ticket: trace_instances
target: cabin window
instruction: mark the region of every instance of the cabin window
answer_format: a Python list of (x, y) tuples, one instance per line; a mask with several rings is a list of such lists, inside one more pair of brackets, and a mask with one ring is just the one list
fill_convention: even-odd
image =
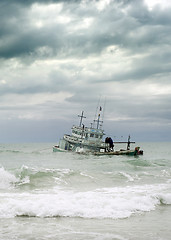
[(91, 132), (90, 137), (94, 137), (94, 133), (93, 135)]

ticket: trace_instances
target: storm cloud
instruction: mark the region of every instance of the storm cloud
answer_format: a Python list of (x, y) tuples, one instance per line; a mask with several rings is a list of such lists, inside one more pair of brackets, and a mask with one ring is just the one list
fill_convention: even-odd
[[(0, 98), (0, 120), (6, 131), (1, 137), (0, 141), (10, 141), (10, 130), (14, 123), (17, 129), (20, 121), (23, 130), (18, 140), (16, 132), (13, 137), (17, 141), (33, 141), (35, 135), (35, 142), (39, 139), (45, 141), (54, 140), (53, 127), (55, 120), (58, 126), (55, 130), (56, 136), (67, 128), (69, 119), (71, 127), (81, 110), (85, 110), (88, 118), (93, 118), (98, 100), (101, 96), (102, 102), (106, 98), (106, 104), (104, 124), (107, 133), (113, 136), (132, 134), (138, 141), (147, 140), (168, 141), (171, 131), (171, 110), (170, 106), (171, 96), (171, 41), (171, 5), (166, 1), (109, 0), (55, 1), (41, 1), (1, 0), (0, 5)], [(27, 139), (26, 128), (30, 134), (30, 130), (39, 123), (40, 132), (33, 131), (33, 136)], [(87, 120), (87, 125), (93, 120)], [(53, 139), (49, 138), (51, 132)]]

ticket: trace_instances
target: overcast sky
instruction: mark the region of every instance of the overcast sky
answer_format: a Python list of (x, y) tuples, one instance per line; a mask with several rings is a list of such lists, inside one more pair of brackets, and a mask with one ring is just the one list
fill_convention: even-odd
[(97, 103), (100, 98), (103, 106), (106, 97), (104, 121), (104, 127), (106, 134), (119, 139), (122, 135), (126, 139), (128, 134), (132, 135), (132, 140), (139, 141), (171, 141), (171, 1), (165, 0), (60, 0), (43, 1), (25, 0), (0, 0), (0, 7), (0, 123), (1, 129), (0, 142), (55, 142), (65, 133), (70, 133), (70, 127), (80, 122), (77, 116), (83, 109), (87, 118), (83, 122), (89, 127), (94, 117)]

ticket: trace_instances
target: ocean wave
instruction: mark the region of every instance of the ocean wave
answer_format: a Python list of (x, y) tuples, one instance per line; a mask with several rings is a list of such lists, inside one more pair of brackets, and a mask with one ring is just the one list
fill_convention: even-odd
[(139, 180), (140, 179), (137, 174), (132, 175), (125, 172), (119, 172), (119, 175), (125, 177), (127, 180), (127, 182), (132, 182), (136, 180)]
[(149, 167), (153, 165), (154, 164), (149, 161), (150, 160), (142, 159), (140, 160), (139, 158), (135, 158), (132, 160), (127, 160), (127, 163), (130, 165), (132, 165), (136, 167)]
[(13, 174), (8, 171), (7, 171), (2, 167), (0, 167), (0, 189), (5, 189), (10, 187), (17, 182), (18, 182), (18, 178)]
[(0, 189), (10, 189), (11, 187), (20, 188), (27, 188), (27, 190), (29, 190), (47, 188), (47, 189), (55, 187), (56, 185), (65, 187), (66, 186), (78, 185), (78, 181), (80, 183), (86, 183), (90, 182), (95, 181), (94, 177), (89, 174), (85, 171), (80, 171), (69, 169), (64, 168), (64, 169), (47, 168), (33, 167), (29, 167), (25, 165), (21, 167), (16, 169), (9, 170), (5, 170), (2, 166), (0, 169)]
[(170, 205), (171, 203), (171, 193), (166, 193), (168, 194), (160, 194), (156, 197), (160, 200), (160, 202), (165, 205)]
[(2, 150), (1, 148), (0, 153), (4, 153), (2, 152), (7, 153), (21, 153), (21, 151), (17, 150), (12, 150), (6, 149)]
[(93, 218), (101, 219), (106, 218), (117, 219), (128, 218), (135, 214), (140, 214), (144, 212), (149, 212), (155, 210), (158, 205), (163, 204), (171, 204), (171, 194), (167, 192), (170, 186), (166, 184), (154, 185), (127, 187), (98, 189), (95, 191), (80, 192), (68, 191), (57, 189), (54, 191), (50, 190), (45, 192), (46, 191), (15, 193), (0, 193), (0, 218), (8, 218), (21, 216), (36, 217), (40, 217), (44, 218), (49, 217), (70, 217)]
[(62, 185), (60, 184), (66, 185), (67, 183), (67, 181), (65, 181), (66, 176), (74, 174), (73, 173), (73, 171), (69, 169), (55, 169), (43, 168), (29, 167), (24, 165), (19, 169), (17, 169), (15, 173), (17, 177), (19, 180), (17, 184), (16, 183), (16, 187), (26, 187), (32, 189), (36, 188), (34, 189), (50, 188), (57, 184), (58, 185)]
[(141, 172), (121, 171), (102, 171), (97, 173), (96, 171), (77, 170), (66, 168), (56, 168), (32, 167), (24, 165), (16, 169), (7, 170), (0, 166), (0, 189), (7, 189), (16, 188), (24, 190), (45, 189), (52, 189), (56, 187), (67, 188), (78, 190), (80, 189), (85, 190), (98, 188), (99, 186), (103, 187), (110, 186), (121, 186), (124, 182), (124, 184), (140, 182), (144, 180), (147, 182), (151, 178), (156, 181), (163, 176), (168, 184), (170, 183), (170, 171), (163, 170), (158, 173)]

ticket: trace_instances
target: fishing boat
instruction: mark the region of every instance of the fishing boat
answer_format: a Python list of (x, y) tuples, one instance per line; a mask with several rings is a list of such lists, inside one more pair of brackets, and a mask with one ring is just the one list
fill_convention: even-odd
[[(71, 131), (71, 135), (65, 134), (64, 135), (62, 139), (60, 140), (58, 145), (53, 146), (53, 152), (68, 152), (66, 151), (81, 153), (92, 153), (96, 155), (136, 155), (143, 154), (143, 151), (138, 147), (137, 146), (134, 150), (130, 150), (130, 143), (135, 143), (130, 141), (130, 136), (128, 137), (127, 148), (126, 150), (121, 149), (120, 151), (114, 151), (114, 146), (113, 141), (110, 137), (106, 137), (105, 141), (103, 141), (103, 138), (105, 134), (103, 128), (102, 130), (102, 126), (103, 120), (101, 120), (102, 107), (99, 107), (99, 111), (97, 115), (97, 119), (95, 119), (93, 124), (91, 124), (91, 127), (86, 127), (83, 123), (83, 119), (87, 117), (84, 116), (84, 111), (82, 111), (81, 115), (77, 116), (80, 117), (80, 121), (79, 126), (72, 126)], [(114, 142), (117, 143), (124, 143), (122, 142)]]

